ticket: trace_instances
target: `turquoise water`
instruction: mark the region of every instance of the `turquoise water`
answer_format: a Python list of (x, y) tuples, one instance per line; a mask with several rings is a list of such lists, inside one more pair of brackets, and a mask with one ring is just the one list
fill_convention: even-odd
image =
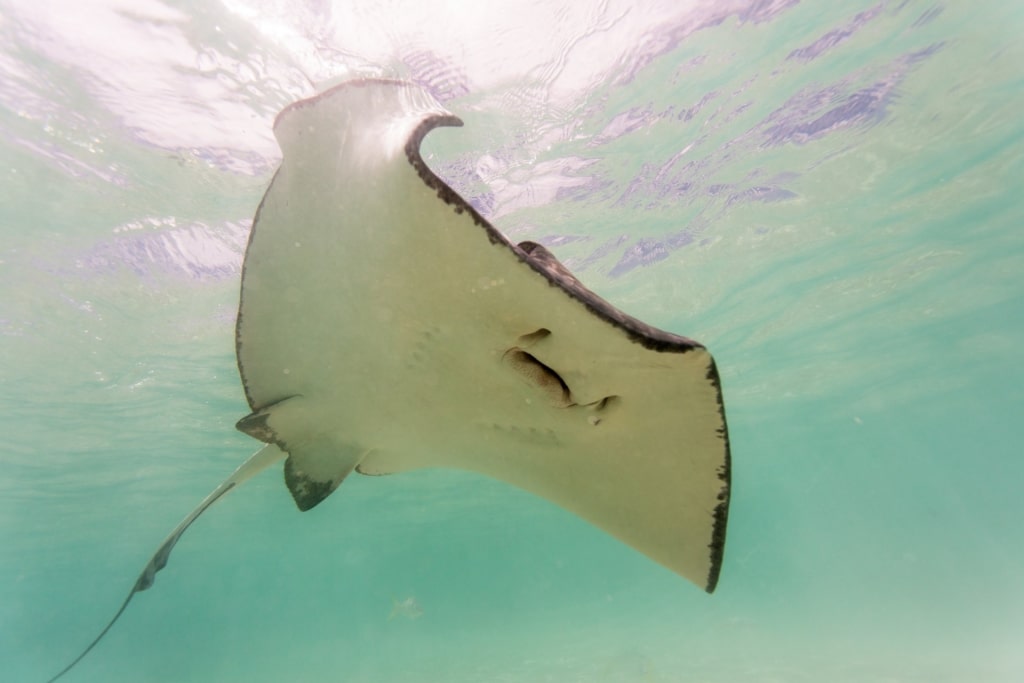
[[(1024, 473), (1020, 339), (1024, 329), (1024, 118), (1024, 12), (1012, 3), (798, 2), (494, 4), (487, 12), (435, 3), (88, 2), (71, 11), (57, 0), (0, 3), (0, 421), (0, 663), (3, 681), (45, 681), (73, 658), (106, 623), (165, 534), (257, 446), (232, 426), (247, 410), (234, 363), (233, 330), (241, 257), (250, 220), (278, 160), (270, 129), (274, 113), (329, 78), (386, 75), (419, 79), (467, 123), (427, 138), (429, 163), (508, 235), (545, 242), (586, 284), (634, 316), (707, 343), (722, 373), (736, 468), (722, 582), (712, 597), (544, 500), (463, 472), (429, 471), (384, 478), (351, 477), (323, 506), (300, 515), (277, 474), (264, 473), (214, 508), (187, 533), (153, 590), (140, 594), (105, 640), (64, 681), (408, 681), (899, 682), (1024, 681)], [(390, 619), (393, 601), (411, 597), (424, 614)]]

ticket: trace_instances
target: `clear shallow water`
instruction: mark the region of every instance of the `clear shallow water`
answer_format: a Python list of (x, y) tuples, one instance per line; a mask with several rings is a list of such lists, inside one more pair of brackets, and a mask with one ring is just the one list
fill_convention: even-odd
[[(232, 425), (246, 411), (233, 359), (232, 323), (247, 224), (278, 159), (270, 128), (275, 112), (328, 77), (409, 76), (427, 83), (467, 125), (428, 137), (431, 164), (509, 235), (545, 241), (593, 289), (635, 316), (706, 342), (722, 369), (735, 461), (735, 486), (724, 572), (717, 594), (710, 597), (551, 505), (500, 484), (453, 471), (351, 479), (322, 507), (299, 515), (277, 475), (265, 473), (212, 510), (186, 536), (154, 589), (142, 595), (68, 681), (1017, 681), (1024, 675), (1024, 552), (1020, 405), (1024, 377), (1017, 342), (1024, 327), (1022, 223), (1022, 13), (1010, 4), (852, 3), (577, 4), (482, 11), (434, 4), (159, 3), (98, 0), (71, 11), (56, 2), (5, 2), (1, 14), (0, 382), (5, 445), (0, 452), (0, 660), (10, 681), (45, 681), (104, 625), (165, 533), (256, 447)], [(393, 599), (412, 596), (424, 607), (422, 618), (388, 620)]]

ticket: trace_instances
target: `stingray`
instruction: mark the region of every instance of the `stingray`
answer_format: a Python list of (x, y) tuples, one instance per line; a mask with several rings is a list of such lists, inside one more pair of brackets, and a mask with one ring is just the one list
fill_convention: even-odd
[(285, 483), (300, 511), (318, 506), (352, 473), (378, 476), (429, 467), (458, 468), (493, 477), (539, 495), (583, 518), (711, 593), (717, 584), (723, 557), (729, 503), (730, 454), (720, 381), (713, 358), (700, 342), (652, 327), (618, 309), (588, 289), (540, 243), (512, 243), (428, 167), (419, 152), (422, 138), (435, 127), (463, 125), (420, 86), (397, 81), (363, 80), (342, 84), (283, 109), (273, 127), (284, 157), (257, 211), (244, 258), (236, 333), (237, 363), (250, 411), (236, 427), (266, 445), (219, 485), (163, 542), (108, 625), (54, 681), (80, 661), (112, 627), (135, 594), (150, 587), (183, 533), (209, 506), (254, 474), (282, 460)]

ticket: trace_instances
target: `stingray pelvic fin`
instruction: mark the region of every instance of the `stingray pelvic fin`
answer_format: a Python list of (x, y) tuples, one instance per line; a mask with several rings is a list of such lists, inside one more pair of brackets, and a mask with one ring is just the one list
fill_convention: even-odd
[(324, 439), (311, 441), (291, 448), (284, 469), (285, 482), (296, 504), (301, 511), (306, 511), (316, 506), (332, 493), (358, 464), (366, 450)]
[(285, 482), (298, 508), (303, 512), (316, 506), (334, 491), (365, 455), (365, 450), (326, 436), (316, 428), (316, 418), (312, 416), (309, 402), (300, 395), (294, 395), (260, 408), (238, 421), (236, 428), (258, 440), (275, 444), (288, 455), (284, 470)]

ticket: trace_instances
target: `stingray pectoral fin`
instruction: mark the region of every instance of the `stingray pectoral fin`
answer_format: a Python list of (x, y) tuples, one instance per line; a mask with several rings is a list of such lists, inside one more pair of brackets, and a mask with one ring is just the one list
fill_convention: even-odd
[(181, 537), (194, 521), (212, 505), (233, 489), (256, 474), (284, 458), (286, 454), (275, 445), (269, 444), (257, 452), (246, 461), (208, 495), (200, 504), (181, 521), (162, 543), (143, 569), (131, 590), (116, 613), (106, 626), (82, 652), (69, 664), (46, 683), (52, 683), (69, 671), (91, 651), (107, 633), (124, 611), (134, 595), (151, 587), (155, 580), (155, 574), (166, 566), (171, 552)]

